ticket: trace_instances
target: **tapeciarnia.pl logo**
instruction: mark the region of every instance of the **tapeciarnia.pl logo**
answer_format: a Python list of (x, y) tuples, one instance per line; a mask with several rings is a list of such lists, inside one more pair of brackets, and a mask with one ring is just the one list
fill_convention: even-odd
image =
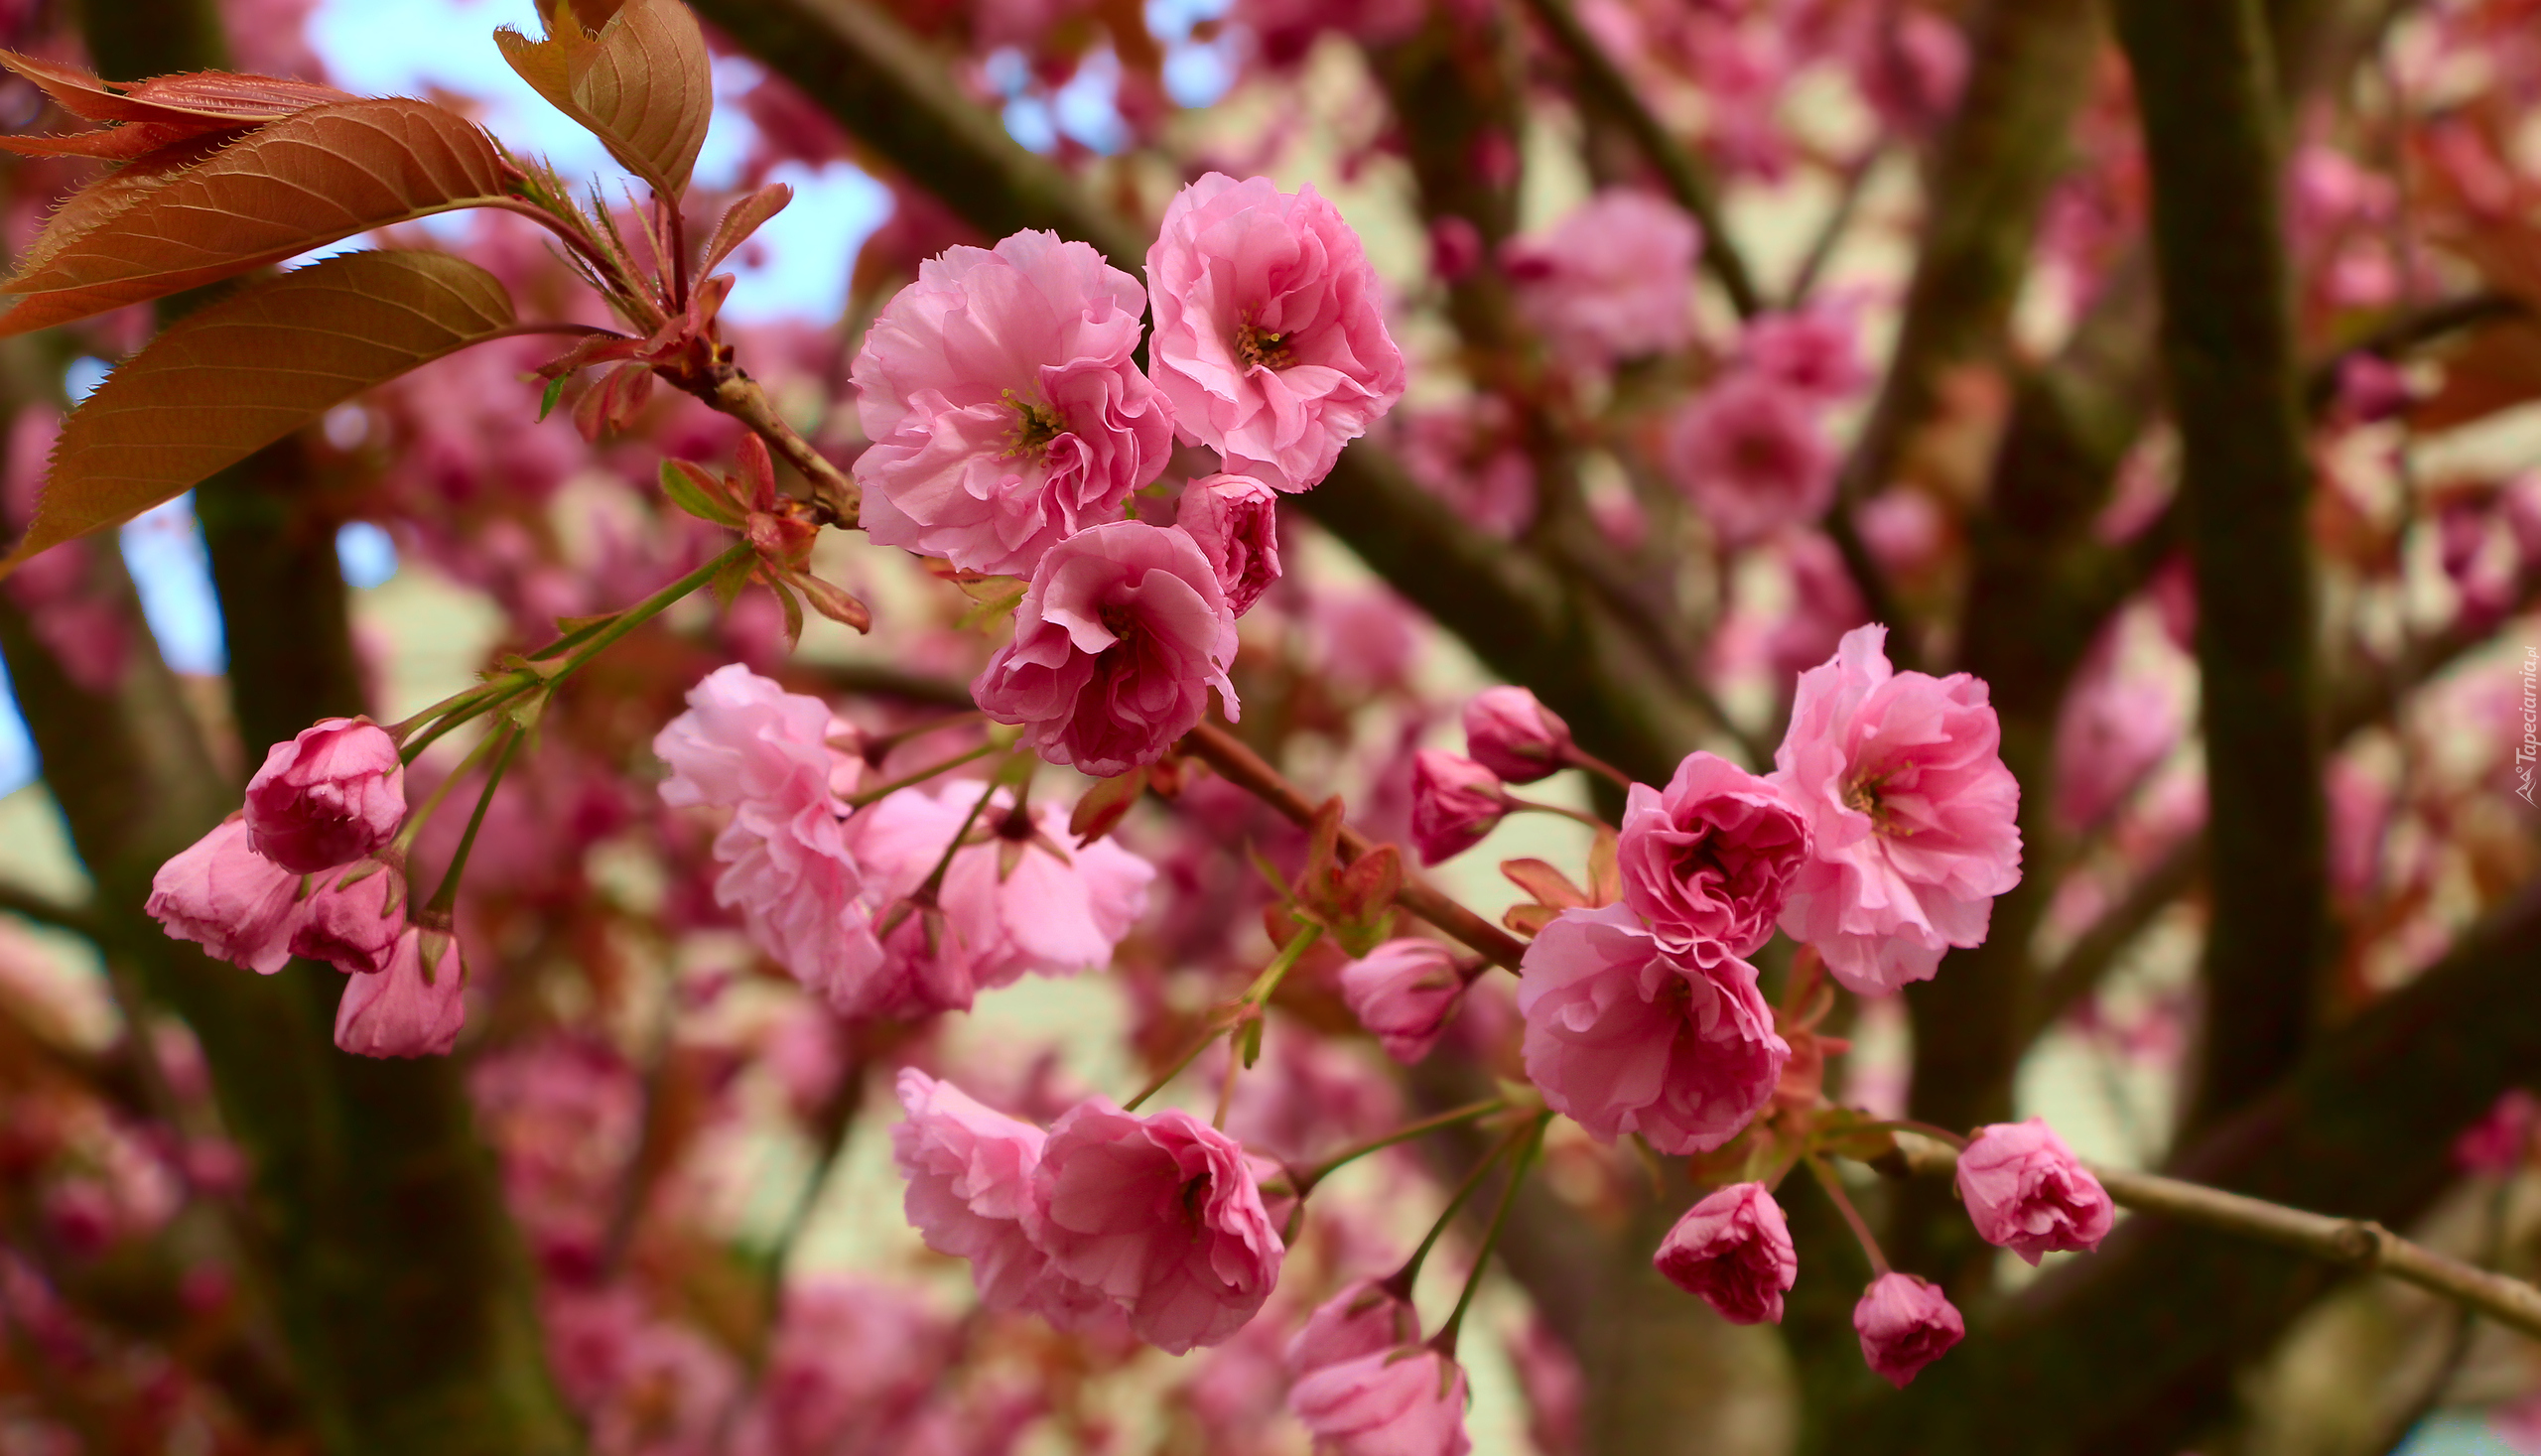
[(2515, 752), (2517, 787), (2515, 793), (2529, 805), (2535, 804), (2534, 792), (2535, 759), (2541, 756), (2541, 735), (2535, 729), (2541, 726), (2541, 648), (2527, 646), (2522, 667), (2522, 692), (2521, 701), (2522, 736)]

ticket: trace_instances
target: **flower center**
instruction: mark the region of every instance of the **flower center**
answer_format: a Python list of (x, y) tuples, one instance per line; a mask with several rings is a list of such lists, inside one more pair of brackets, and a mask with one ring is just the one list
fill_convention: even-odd
[(1038, 459), (1057, 438), (1067, 432), (1065, 425), (1052, 408), (1022, 398), (1007, 390), (1005, 400), (1016, 414), (1016, 428), (1007, 456)]
[(1885, 776), (1866, 773), (1848, 782), (1843, 789), (1842, 798), (1845, 806), (1870, 817), (1875, 834), (1892, 837), (1913, 833), (1911, 827), (1898, 826), (1893, 817), (1886, 809), (1882, 798)]
[(1235, 342), (1235, 352), (1246, 368), (1265, 367), (1276, 370), (1287, 367), (1295, 362), (1289, 343), (1290, 334), (1268, 331), (1249, 322), (1240, 328)]

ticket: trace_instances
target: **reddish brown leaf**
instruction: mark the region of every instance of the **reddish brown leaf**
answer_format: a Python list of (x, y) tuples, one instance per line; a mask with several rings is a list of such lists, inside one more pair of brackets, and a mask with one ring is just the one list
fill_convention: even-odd
[(495, 41), (514, 70), (552, 104), (599, 137), (620, 164), (643, 178), (663, 198), (676, 200), (686, 189), (712, 114), (711, 59), (694, 16), (676, 0), (626, 0), (591, 34), (570, 5), (561, 2), (541, 11), (547, 38), (534, 42), (510, 26), (495, 31)]
[(85, 121), (182, 124), (205, 120), (229, 127), (251, 126), (278, 119), (313, 106), (355, 99), (350, 94), (326, 85), (296, 79), (245, 73), (205, 71), (156, 77), (135, 83), (110, 83), (79, 67), (0, 50), (0, 65), (32, 81), (61, 107)]
[(1146, 786), (1148, 771), (1141, 767), (1099, 782), (1080, 799), (1071, 814), (1068, 829), (1080, 847), (1093, 844), (1109, 835), (1136, 804)]
[(699, 268), (700, 274), (709, 274), (737, 247), (789, 203), (792, 197), (791, 188), (783, 184), (769, 184), (732, 205), (719, 221)]
[(449, 110), (418, 101), (385, 98), (320, 106), (265, 126), (199, 163), (120, 199), (120, 205), (73, 234), (53, 230), (62, 239), (0, 288), (25, 297), (0, 322), (0, 337), (27, 332), (226, 278), (373, 228), (457, 207), (505, 203), (510, 173), (483, 132)]
[(400, 251), (347, 253), (258, 284), (182, 319), (115, 370), (67, 421), (56, 447), (53, 467), (28, 533), (0, 566), (0, 575), (39, 551), (128, 519), (311, 422), (360, 391), (507, 329), (515, 319), (510, 299), (494, 276), (461, 259), (441, 253)]
[(1500, 867), (1504, 875), (1539, 903), (1556, 908), (1587, 908), (1591, 906), (1591, 898), (1555, 866), (1537, 859), (1518, 859), (1503, 861)]
[(2468, 424), (2541, 397), (2541, 326), (2525, 320), (2508, 320), (2477, 331), (2441, 354), (2445, 374), (2438, 392), (2410, 411), (2409, 423), (2419, 431), (2436, 432)]

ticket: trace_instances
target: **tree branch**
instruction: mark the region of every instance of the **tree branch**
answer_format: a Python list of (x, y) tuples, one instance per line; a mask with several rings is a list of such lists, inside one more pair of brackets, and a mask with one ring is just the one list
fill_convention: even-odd
[(72, 932), (94, 939), (99, 935), (99, 925), (93, 905), (63, 902), (52, 895), (0, 880), (0, 913), (13, 914), (38, 923)]
[(2267, 41), (2256, 0), (2119, 0), (2113, 15), (2133, 68), (2152, 184), (2152, 232), (2162, 297), (2162, 352), (2182, 445), (2182, 487), (2199, 601), (2198, 648), (2208, 770), (2213, 908), (2205, 960), (2206, 1018), (2189, 1124), (2205, 1125), (2262, 1092), (2295, 1065), (2311, 1033), (2317, 981), (2329, 955), (2326, 818), (2308, 508), (2312, 474), (2301, 422), (2288, 281), (2279, 214), (2279, 145)]

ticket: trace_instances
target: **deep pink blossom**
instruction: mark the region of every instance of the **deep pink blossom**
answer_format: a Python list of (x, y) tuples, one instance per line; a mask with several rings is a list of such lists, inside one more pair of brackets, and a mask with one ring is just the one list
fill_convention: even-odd
[(1181, 495), (1176, 524), (1190, 535), (1214, 568), (1232, 613), (1241, 617), (1281, 575), (1276, 536), (1276, 493), (1261, 480), (1247, 475), (1217, 474), (1189, 481)]
[(1816, 403), (1797, 390), (1761, 374), (1739, 372), (1713, 386), (1679, 414), (1669, 436), (1668, 457), (1676, 481), (1722, 541), (1733, 546), (1749, 544), (1784, 527), (1811, 523), (1823, 514), (1833, 498), (1835, 457), (1818, 418)]
[(1406, 937), (1387, 941), (1344, 968), (1339, 976), (1344, 1001), (1363, 1026), (1377, 1037), (1390, 1057), (1406, 1064), (1422, 1061), (1443, 1033), (1446, 1022), (1462, 999), (1466, 982), (1446, 945), (1426, 938)]
[(1636, 783), (1628, 792), (1617, 848), (1623, 898), (1672, 951), (1702, 962), (1750, 956), (1770, 939), (1795, 879), (1810, 856), (1808, 824), (1768, 779), (1753, 775), (1710, 753), (1698, 751), (1683, 758), (1664, 792)]
[(1858, 346), (1859, 321), (1856, 308), (1834, 304), (1788, 312), (1771, 312), (1758, 315), (1743, 326), (1738, 342), (1737, 360), (1743, 369), (1810, 397), (1836, 403), (1858, 392), (1871, 378)]
[(1492, 832), (1510, 809), (1498, 777), (1480, 763), (1443, 750), (1423, 749), (1413, 756), (1412, 836), (1423, 865), (1435, 864), (1473, 847)]
[(1212, 172), (1187, 187), (1168, 205), (1146, 263), (1154, 318), (1151, 356), (1156, 385), (1171, 402), (1178, 433), (1219, 451), (1231, 470), (1259, 476), (1282, 491), (1301, 491), (1321, 482), (1348, 442), (1359, 437), (1401, 397), (1408, 375), (1403, 355), (1386, 329), (1379, 282), (1358, 237), (1334, 206), (1309, 186), (1290, 196), (1266, 177), (1241, 182)]
[(1955, 1183), (1979, 1235), (1989, 1243), (2009, 1249), (2035, 1266), (2046, 1252), (2095, 1250), (2114, 1224), (2114, 1206), (2098, 1179), (2081, 1164), (2065, 1141), (2040, 1118), (1980, 1128), (1959, 1155)]
[(254, 853), (245, 821), (232, 817), (164, 864), (156, 873), (145, 908), (173, 938), (201, 943), (207, 955), (265, 974), (277, 972), (291, 959), (289, 945), (297, 917), (301, 876)]
[(1260, 1198), (1252, 1165), (1237, 1142), (1179, 1109), (1139, 1118), (1098, 1097), (1070, 1110), (1051, 1128), (1034, 1175), (1034, 1198), (1042, 1216), (1033, 1236), (1058, 1272), (1104, 1291), (1125, 1310), (1133, 1334), (1173, 1354), (1220, 1343), (1254, 1317), (1275, 1284), (1285, 1249)]
[(380, 1058), (448, 1055), (465, 1021), (464, 992), (468, 973), (454, 935), (409, 927), (401, 933), (384, 972), (348, 977), (338, 1004), (334, 1028), (334, 1042), (342, 1051)]
[(1109, 1308), (1101, 1293), (1058, 1272), (1028, 1230), (1038, 1217), (1034, 1177), (1046, 1141), (1042, 1129), (984, 1107), (957, 1088), (912, 1068), (900, 1071), (896, 1091), (907, 1118), (892, 1128), (894, 1160), (907, 1183), (905, 1215), (930, 1249), (969, 1260), (983, 1304), (995, 1310), (1031, 1310), (1065, 1328), (1083, 1326)]
[(1958, 1343), (1964, 1334), (1963, 1318), (1939, 1287), (1918, 1276), (1898, 1271), (1880, 1275), (1867, 1287), (1854, 1312), (1853, 1321), (1865, 1361), (1873, 1371), (1902, 1390), (1921, 1371)]
[(1239, 706), (1227, 672), (1237, 650), (1234, 617), (1212, 565), (1190, 536), (1179, 529), (1124, 521), (1079, 533), (1045, 553), (1017, 609), (1015, 638), (994, 655), (974, 685), (974, 698), (991, 718), (1025, 727), (1024, 741), (1048, 760), (1103, 778), (1153, 762), (1206, 711), (1208, 689), (1217, 688), (1231, 719)]
[(1318, 1449), (1336, 1456), (1463, 1456), (1472, 1449), (1465, 1429), (1466, 1376), (1460, 1365), (1433, 1350), (1418, 1346), (1373, 1353), (1323, 1367), (1300, 1379), (1289, 1392), (1289, 1407), (1314, 1438)]
[(1171, 412), (1132, 359), (1140, 337), (1145, 291), (1087, 244), (1025, 230), (988, 250), (958, 245), (921, 265), (918, 279), (894, 297), (877, 318), (852, 368), (864, 430), (874, 443), (854, 463), (865, 494), (862, 523), (872, 541), (946, 559), (956, 567), (993, 574), (1027, 575), (1049, 546), (1086, 527), (1118, 519), (1130, 493), (1157, 477), (1171, 449)]
[(1732, 1324), (1780, 1323), (1786, 1294), (1797, 1278), (1797, 1256), (1783, 1211), (1762, 1183), (1744, 1182), (1721, 1188), (1693, 1205), (1662, 1242), (1654, 1257), (1655, 1268), (1680, 1288), (1701, 1297)]
[(1985, 940), (1993, 897), (2013, 888), (2020, 876), (2019, 786), (1998, 755), (1999, 726), (1984, 684), (1963, 673), (1939, 680), (1918, 672), (1896, 673), (1884, 654), (1885, 626), (1871, 625), (1847, 633), (1832, 660), (1802, 675), (1773, 781), (1810, 821), (1814, 857), (1802, 871), (1782, 918), (1783, 930), (1819, 950), (1836, 979), (1858, 993), (1875, 995), (1932, 976), (1947, 947), (1973, 947)]
[(407, 884), (399, 868), (369, 860), (340, 875), (330, 875), (305, 902), (289, 941), (290, 954), (327, 963), (345, 973), (375, 974), (385, 971), (407, 924)]
[(1633, 188), (1611, 188), (1597, 194), (1545, 233), (1509, 239), (1502, 247), (1502, 264), (1516, 291), (1521, 316), (1543, 335), (1555, 356), (1574, 365), (1597, 365), (1683, 348), (1692, 337), (1695, 263), (1703, 242), (1697, 222), (1672, 203)]
[(1285, 1346), (1285, 1363), (1291, 1379), (1299, 1379), (1327, 1366), (1411, 1345), (1419, 1339), (1418, 1316), (1413, 1306), (1375, 1279), (1364, 1278), (1352, 1281), (1318, 1307)]
[(288, 869), (308, 874), (339, 866), (380, 850), (394, 836), (405, 815), (404, 771), (396, 741), (366, 718), (326, 719), (301, 731), (291, 742), (274, 744), (245, 791), (245, 819), (255, 851)]
[(1567, 724), (1523, 687), (1497, 685), (1473, 696), (1461, 713), (1469, 756), (1509, 783), (1535, 783), (1565, 766), (1573, 743)]
[(2466, 1172), (2494, 1176), (2509, 1174), (2520, 1168), (2529, 1157), (2536, 1125), (2541, 1125), (2541, 1103), (2527, 1090), (2516, 1088), (2504, 1092), (2481, 1119), (2457, 1136), (2452, 1147), (2453, 1165)]
[(1526, 1024), (1522, 1052), (1525, 1068), (1550, 1105), (1604, 1141), (1637, 1131), (1663, 1153), (1689, 1153), (1718, 1147), (1735, 1135), (1767, 1105), (1790, 1053), (1745, 962), (1725, 958), (1710, 969), (1670, 955), (1629, 907), (1620, 903), (1595, 910), (1566, 910), (1539, 933), (1523, 958), (1518, 1003)]

